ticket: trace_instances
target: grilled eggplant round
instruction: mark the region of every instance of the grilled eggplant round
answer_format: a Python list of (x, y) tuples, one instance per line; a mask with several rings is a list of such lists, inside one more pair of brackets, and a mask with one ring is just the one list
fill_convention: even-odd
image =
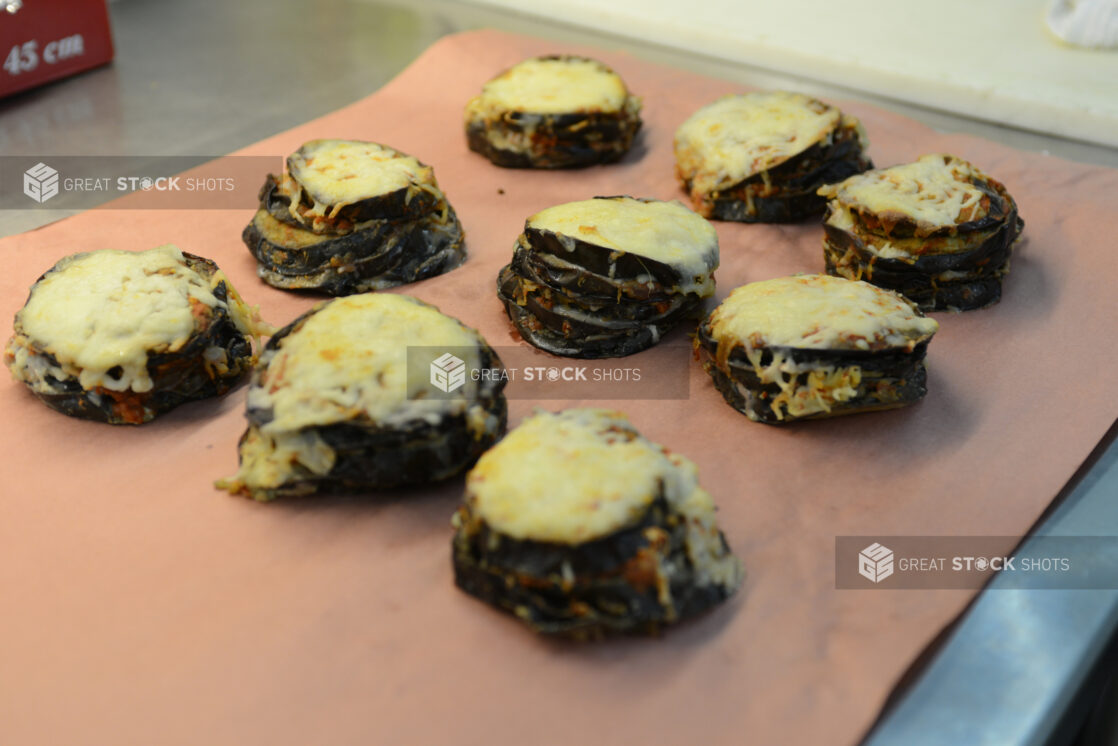
[(465, 110), (465, 128), (468, 146), (500, 167), (542, 169), (581, 167), (615, 161), (629, 150), (640, 127), (640, 99), (631, 95), (620, 77), (601, 62), (583, 57), (560, 55), (527, 59), (485, 83), (480, 94), (469, 101)]
[(1024, 226), (1014, 201), (1003, 185), (964, 160), (950, 155), (930, 154), (913, 163), (870, 172), (819, 189), (821, 195), (830, 198), (824, 222), (824, 256), (828, 273), (861, 280), (902, 293), (925, 311), (978, 309), (996, 303), (1001, 297), (1003, 277), (1008, 273), (1012, 249)]
[(340, 235), (319, 234), (279, 221), (265, 209), (259, 209), (243, 234), (243, 239), (258, 262), (258, 275), (270, 285), (282, 289), (319, 291), (334, 295), (343, 295), (391, 288), (442, 274), (460, 265), (465, 254), (461, 228), (455, 213), (448, 205), (446, 215), (433, 215), (419, 221), (376, 221), (359, 231)]
[(288, 171), (280, 177), (269, 175), (260, 193), (261, 206), (241, 237), (258, 262), (258, 275), (269, 284), (283, 289), (312, 290), (338, 295), (385, 289), (448, 272), (465, 260), (464, 233), (456, 214), (438, 186), (432, 168), (405, 154), (380, 144), (343, 140), (316, 140), (306, 143), (287, 160)]
[[(239, 444), (240, 469), (232, 479), (218, 481), (219, 488), (265, 501), (280, 497), (342, 492), (358, 492), (440, 480), (462, 472), (502, 434), (508, 413), (500, 360), (479, 333), (425, 303), (405, 295), (366, 293), (335, 299), (319, 305), (275, 334), (265, 347), (248, 392), (246, 417), (249, 424)], [(466, 377), (449, 391), (432, 383), (429, 362), (423, 355), (409, 355), (409, 349), (448, 351), (466, 371), (487, 369), (493, 376)]]
[(456, 582), (461, 589), (515, 616), (539, 632), (582, 638), (600, 637), (608, 633), (649, 633), (708, 609), (730, 596), (742, 581), (742, 571), (715, 522), (715, 508), (709, 494), (698, 485), (696, 466), (689, 460), (643, 438), (620, 412), (594, 409), (573, 409), (554, 414), (540, 411), (532, 415), (480, 459), (467, 476), (465, 499), (453, 520), (456, 530), (452, 551)]
[(926, 394), (925, 351), (938, 326), (904, 297), (863, 282), (825, 275), (802, 275), (755, 282), (738, 288), (700, 324), (694, 343), (701, 363), (729, 404), (755, 421), (771, 424), (900, 407), (917, 401)]
[(15, 333), (5, 349), (5, 360), (15, 379), (23, 382), (44, 403), (63, 414), (113, 424), (142, 424), (185, 402), (221, 395), (234, 386), (255, 364), (254, 346), (263, 327), (213, 262), (167, 245), (141, 252), (106, 250), (75, 254), (61, 260), (32, 286), (26, 305), (15, 316)]
[(703, 300), (714, 292), (713, 273), (719, 262), (717, 233), (709, 223), (679, 203), (624, 197), (600, 197), (548, 208), (530, 217), (515, 246), (512, 261), (498, 273), (497, 291), (515, 327), (526, 341), (553, 354), (582, 358), (618, 357), (636, 353), (657, 343), (676, 323), (697, 311)]
[(869, 143), (859, 120), (826, 103), (801, 94), (775, 91), (726, 96), (699, 110), (681, 125), (675, 136), (676, 173), (699, 215), (718, 220), (773, 223), (796, 222), (821, 214), (825, 201), (816, 192), (822, 185), (840, 180), (873, 167), (865, 151)]

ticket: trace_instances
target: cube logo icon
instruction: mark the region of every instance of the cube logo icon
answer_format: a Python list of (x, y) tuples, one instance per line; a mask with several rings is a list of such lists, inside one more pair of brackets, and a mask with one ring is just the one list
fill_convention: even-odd
[(894, 553), (885, 546), (875, 542), (861, 551), (858, 557), (858, 573), (874, 583), (879, 583), (894, 573)]
[(24, 172), (23, 187), (24, 194), (39, 203), (43, 203), (59, 193), (59, 172), (44, 163), (40, 162)]
[(464, 385), (466, 372), (464, 361), (448, 352), (434, 360), (430, 365), (430, 383), (445, 393), (450, 393)]

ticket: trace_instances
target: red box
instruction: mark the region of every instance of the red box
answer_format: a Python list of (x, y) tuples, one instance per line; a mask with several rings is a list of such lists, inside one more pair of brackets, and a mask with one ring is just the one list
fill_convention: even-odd
[(0, 97), (33, 87), (108, 63), (113, 59), (113, 47), (106, 0), (0, 0)]

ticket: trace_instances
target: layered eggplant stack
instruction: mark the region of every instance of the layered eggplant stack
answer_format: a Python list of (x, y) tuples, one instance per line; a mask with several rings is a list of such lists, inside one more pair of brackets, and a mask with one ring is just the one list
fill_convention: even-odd
[(822, 213), (825, 202), (816, 192), (822, 185), (838, 181), (873, 167), (865, 151), (869, 144), (859, 120), (826, 103), (801, 94), (775, 91), (726, 96), (696, 112), (680, 126), (675, 135), (676, 173), (699, 215), (718, 220), (773, 223), (796, 222)]
[(1015, 202), (1003, 185), (963, 159), (950, 155), (930, 154), (912, 163), (862, 174), (820, 189), (820, 194), (830, 199), (824, 222), (824, 256), (828, 272), (899, 291), (924, 310), (971, 310), (991, 305), (1001, 299), (1003, 277), (1008, 273), (1012, 249), (1024, 227)]
[(469, 101), (465, 110), (465, 128), (468, 146), (498, 166), (516, 168), (571, 168), (616, 161), (629, 150), (640, 127), (640, 99), (631, 95), (621, 78), (607, 66), (593, 59), (564, 55), (533, 58), (517, 64), (486, 83), (480, 94)]
[(466, 256), (462, 226), (437, 183), (433, 169), (409, 155), (375, 143), (341, 140), (312, 140), (287, 158), (287, 171), (280, 176), (269, 175), (260, 193), (261, 206), (241, 236), (258, 263), (258, 275), (269, 284), (282, 289), (313, 290), (338, 296), (398, 286), (447, 272), (462, 263)]
[[(500, 360), (480, 334), (425, 303), (404, 295), (369, 293), (331, 300), (308, 312), (274, 335), (266, 345), (248, 391), (246, 417), (249, 424), (239, 444), (240, 471), (231, 479), (219, 481), (218, 487), (263, 501), (281, 497), (337, 492), (358, 492), (443, 479), (463, 471), (504, 432), (507, 408)], [(433, 385), (429, 356), (409, 354), (409, 348), (453, 355), (463, 374), (455, 388)], [(485, 369), (492, 376), (465, 375)]]
[(701, 323), (694, 342), (700, 361), (727, 402), (754, 421), (772, 424), (900, 407), (917, 401), (926, 394), (925, 351), (938, 326), (904, 297), (863, 282), (825, 275), (805, 275), (755, 282), (738, 288)]
[(468, 474), (464, 502), (454, 517), (453, 562), (458, 587), (514, 616), (539, 632), (582, 638), (599, 637), (607, 633), (649, 633), (710, 608), (730, 596), (742, 581), (742, 569), (716, 524), (713, 500), (698, 484), (696, 466), (689, 460), (643, 438), (620, 412), (593, 409), (574, 409), (554, 414), (537, 411), (486, 454)]
[(548, 208), (530, 217), (515, 246), (512, 261), (499, 272), (498, 293), (516, 329), (527, 342), (553, 354), (582, 358), (607, 358), (632, 354), (656, 344), (678, 321), (696, 312), (703, 300), (714, 293), (714, 271), (719, 263), (718, 237), (712, 225), (679, 203), (621, 197), (601, 197)]
[(106, 250), (75, 254), (61, 260), (32, 286), (27, 302), (15, 316), (14, 333), (5, 350), (5, 361), (14, 377), (51, 408), (68, 415), (113, 424), (141, 424), (185, 402), (220, 395), (232, 388), (252, 367), (256, 359), (254, 348), (263, 327), (213, 262), (167, 245), (141, 252)]

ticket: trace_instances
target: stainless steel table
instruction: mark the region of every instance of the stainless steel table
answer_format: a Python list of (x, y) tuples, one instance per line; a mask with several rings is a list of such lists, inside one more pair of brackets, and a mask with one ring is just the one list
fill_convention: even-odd
[[(690, 52), (655, 47), (573, 26), (560, 26), (464, 4), (431, 0), (391, 3), (356, 0), (318, 0), (312, 4), (290, 0), (120, 0), (110, 4), (117, 54), (114, 65), (0, 101), (0, 154), (188, 156), (202, 162), (346, 105), (375, 91), (442, 35), (456, 31), (486, 27), (624, 49), (644, 58), (750, 84), (823, 92), (809, 80), (791, 79), (756, 68), (728, 64)], [(1013, 744), (1070, 743), (1098, 698), (1108, 652), (1118, 623), (1118, 591), (1020, 591), (1005, 589), (996, 577), (939, 645), (924, 658), (868, 737), (869, 744)], [(1114, 428), (1036, 528), (1036, 535), (1118, 535), (1118, 446)], [(979, 135), (1020, 148), (1118, 168), (1117, 150), (1023, 132), (829, 87), (825, 94), (864, 99), (922, 121), (938, 129)], [(0, 235), (29, 230), (70, 214), (62, 210), (0, 211)], [(1093, 734), (1080, 744), (1101, 743), (1113, 733), (1115, 704), (1105, 698), (1091, 717)], [(302, 38), (297, 62), (279, 54)]]

